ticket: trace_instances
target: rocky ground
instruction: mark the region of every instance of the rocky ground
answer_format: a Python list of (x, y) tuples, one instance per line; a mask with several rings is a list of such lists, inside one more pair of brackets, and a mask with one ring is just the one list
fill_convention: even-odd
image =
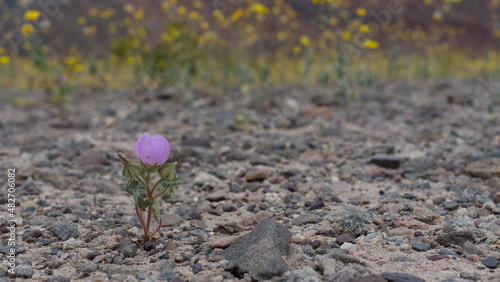
[[(25, 108), (12, 105), (4, 99), (0, 104), (2, 189), (0, 196), (0, 233), (2, 238), (0, 280), (83, 281), (237, 281), (241, 280), (312, 281), (500, 281), (500, 273), (497, 267), (500, 256), (500, 121), (494, 109), (498, 101), (481, 99), (471, 93), (477, 89), (475, 82), (449, 80), (427, 85), (396, 83), (376, 86), (358, 101), (346, 104), (325, 90), (290, 87), (267, 88), (247, 94), (195, 95), (191, 102), (181, 102), (177, 90), (168, 88), (145, 95), (118, 93), (73, 95), (64, 107), (49, 105), (37, 94), (25, 95), (33, 104)], [(117, 151), (133, 158), (135, 140), (145, 131), (167, 137), (173, 149), (169, 161), (178, 161), (178, 172), (185, 180), (170, 200), (162, 202), (163, 226), (156, 241), (140, 244), (141, 229), (135, 214), (132, 198), (123, 190), (124, 183)], [(16, 168), (16, 259), (15, 276), (8, 273), (10, 222), (6, 188), (8, 168)]]

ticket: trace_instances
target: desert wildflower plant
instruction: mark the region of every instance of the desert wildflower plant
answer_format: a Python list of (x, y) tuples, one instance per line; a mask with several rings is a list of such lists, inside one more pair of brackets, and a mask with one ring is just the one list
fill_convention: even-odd
[[(158, 135), (151, 136), (147, 131), (140, 136), (135, 145), (135, 151), (136, 159), (130, 159), (121, 153), (117, 153), (123, 164), (122, 175), (129, 179), (125, 189), (126, 192), (133, 196), (136, 214), (144, 232), (144, 238), (147, 242), (154, 237), (162, 226), (162, 219), (161, 217), (158, 198), (162, 196), (172, 194), (174, 187), (182, 183), (183, 180), (176, 173), (176, 162), (170, 163), (166, 163), (170, 152), (170, 146), (168, 140), (162, 136)], [(159, 225), (154, 232), (150, 232), (152, 217), (159, 221)], [(154, 181), (155, 174), (159, 179)], [(142, 214), (146, 211), (146, 217)]]

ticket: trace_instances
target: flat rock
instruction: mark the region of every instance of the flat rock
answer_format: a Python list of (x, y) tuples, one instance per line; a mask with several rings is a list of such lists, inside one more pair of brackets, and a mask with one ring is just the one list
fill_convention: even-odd
[(483, 159), (469, 163), (466, 168), (466, 172), (472, 176), (487, 179), (495, 177), (500, 177), (500, 158), (487, 158)]
[(224, 190), (220, 190), (213, 192), (207, 195), (206, 198), (209, 201), (214, 202), (226, 200), (228, 197), (228, 193)]
[(163, 214), (162, 217), (162, 226), (166, 227), (173, 226), (177, 225), (185, 221), (184, 220), (184, 219), (178, 215), (176, 214)]
[(370, 163), (377, 165), (384, 168), (398, 168), (400, 165), (400, 160), (397, 156), (393, 155), (385, 154), (376, 154), (371, 158)]
[(321, 282), (321, 280), (317, 272), (313, 270), (310, 266), (306, 266), (306, 267), (292, 271), (288, 271), (283, 274), (280, 278), (275, 281), (277, 282)]
[(484, 252), (475, 245), (469, 241), (466, 241), (463, 246), (464, 251), (465, 251), (470, 254), (475, 254), (481, 256), (485, 255), (484, 254)]
[(264, 180), (268, 177), (268, 173), (267, 172), (262, 170), (257, 170), (259, 171), (250, 171), (245, 174), (245, 179), (250, 182), (255, 181), (260, 181)]
[(256, 228), (243, 238), (240, 243), (231, 245), (222, 254), (228, 261), (227, 267), (236, 277), (243, 277), (243, 273), (248, 273), (254, 280), (261, 280), (270, 279), (273, 277), (281, 275), (289, 269), (282, 257), (288, 254), (291, 236), (291, 232), (276, 221), (269, 219), (264, 219), (258, 224)]
[(317, 223), (321, 221), (323, 221), (322, 220), (321, 216), (309, 213), (304, 213), (293, 219), (291, 223), (294, 225), (302, 225), (308, 223)]
[(426, 260), (435, 261), (443, 259), (447, 259), (450, 257), (447, 255), (443, 254), (440, 254), (436, 255), (432, 255), (426, 258), (428, 259)]
[(403, 273), (394, 273), (384, 272), (383, 274), (382, 272), (382, 277), (386, 279), (387, 281), (392, 282), (425, 282), (425, 280), (417, 276), (409, 274)]
[(90, 150), (81, 155), (77, 161), (78, 165), (82, 166), (93, 165), (110, 165), (110, 163), (108, 159), (102, 154), (98, 151), (96, 150)]
[(462, 230), (458, 231), (454, 231), (444, 234), (439, 235), (436, 240), (438, 243), (446, 247), (450, 247), (452, 244), (462, 246), (468, 241), (472, 242), (476, 242), (475, 237), (473, 232), (468, 230)]
[(65, 241), (71, 238), (75, 238), (76, 239), (80, 236), (80, 232), (78, 231), (78, 227), (76, 224), (69, 222), (61, 222), (63, 223), (56, 224), (50, 231), (58, 238), (62, 241)]
[(489, 257), (485, 259), (482, 262), (483, 265), (491, 269), (496, 269), (499, 263), (498, 259), (494, 257)]
[(379, 275), (374, 274), (370, 274), (363, 277), (359, 280), (356, 282), (387, 282), (387, 280), (383, 277)]
[(422, 252), (430, 250), (431, 247), (429, 243), (413, 243), (411, 246), (414, 250)]
[(216, 239), (209, 243), (209, 247), (210, 249), (221, 248), (226, 248), (231, 245), (239, 243), (245, 236), (246, 235), (238, 235), (236, 236), (230, 236), (217, 239)]

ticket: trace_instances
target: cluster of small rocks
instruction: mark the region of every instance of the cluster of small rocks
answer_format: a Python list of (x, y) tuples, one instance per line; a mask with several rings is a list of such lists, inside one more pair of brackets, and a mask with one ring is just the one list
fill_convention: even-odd
[[(199, 99), (184, 106), (165, 96), (158, 100), (144, 101), (144, 110), (137, 112), (135, 104), (126, 101), (125, 93), (112, 93), (108, 96), (77, 97), (67, 106), (72, 114), (67, 116), (48, 104), (23, 110), (2, 105), (1, 141), (8, 150), (0, 149), (2, 168), (17, 167), (17, 214), (16, 274), (9, 274), (4, 258), (9, 252), (5, 194), (0, 196), (0, 222), (1, 248), (0, 282), (11, 279), (51, 281), (102, 280), (135, 281), (263, 281), (499, 281), (500, 236), (500, 124), (479, 110), (457, 105), (475, 122), (468, 122), (447, 99), (422, 86), (407, 86), (411, 93), (398, 97), (402, 85), (384, 85), (358, 102), (342, 106), (319, 88), (303, 93), (294, 87), (266, 88), (230, 101), (218, 97)], [(145, 244), (139, 240), (142, 234), (130, 197), (122, 190), (125, 183), (116, 151), (132, 157), (135, 139), (144, 131), (167, 136), (172, 148), (170, 160), (178, 162), (178, 172), (185, 180), (172, 197), (161, 203), (162, 223), (158, 238)], [(112, 98), (124, 94), (118, 103)]]

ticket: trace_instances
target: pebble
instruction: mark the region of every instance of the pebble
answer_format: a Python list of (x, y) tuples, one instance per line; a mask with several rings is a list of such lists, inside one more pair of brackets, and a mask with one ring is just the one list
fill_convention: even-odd
[(76, 224), (68, 222), (64, 222), (62, 223), (56, 224), (50, 231), (57, 237), (62, 241), (65, 241), (71, 238), (75, 238), (76, 239), (80, 236), (80, 232), (78, 231), (78, 227)]
[(123, 254), (124, 256), (129, 258), (134, 257), (138, 248), (138, 246), (128, 238), (124, 238), (126, 239), (121, 240), (118, 246), (117, 251)]
[(68, 250), (77, 248), (85, 244), (85, 242), (81, 240), (76, 240), (73, 238), (71, 238), (63, 242), (63, 250)]
[(400, 165), (400, 160), (397, 156), (393, 155), (385, 154), (376, 154), (371, 158), (370, 163), (377, 165), (384, 168), (398, 168)]
[(322, 220), (321, 216), (309, 213), (304, 213), (293, 219), (291, 223), (294, 225), (302, 225), (308, 223), (317, 223), (321, 221), (323, 221)]
[(465, 242), (469, 241), (474, 243), (475, 242), (476, 242), (474, 233), (472, 231), (468, 230), (461, 230), (457, 231), (452, 231), (448, 233), (439, 235), (438, 236), (436, 240), (437, 242), (445, 247), (449, 247), (453, 244), (456, 245), (463, 246)]
[(256, 181), (260, 181), (264, 180), (268, 177), (268, 173), (266, 171), (260, 170), (256, 170), (258, 171), (250, 171), (245, 174), (245, 179), (249, 182)]
[(422, 252), (430, 250), (431, 247), (429, 243), (413, 243), (411, 246), (414, 250)]
[(382, 272), (382, 277), (386, 279), (387, 281), (392, 282), (425, 282), (425, 280), (417, 276), (409, 274), (403, 273), (392, 273), (384, 272), (383, 274)]
[(341, 245), (347, 242), (348, 243), (352, 243), (353, 241), (353, 239), (350, 234), (343, 234), (336, 237), (336, 243), (340, 245)]
[(496, 269), (499, 263), (498, 259), (494, 257), (488, 257), (482, 261), (482, 264), (487, 267), (491, 269)]
[(463, 246), (463, 250), (470, 254), (475, 254), (481, 256), (485, 255), (484, 254), (484, 252), (475, 245), (469, 241), (466, 241)]
[(426, 258), (431, 261), (435, 261), (443, 259), (447, 259), (450, 257), (447, 255), (443, 254), (440, 254), (436, 255), (432, 255)]

